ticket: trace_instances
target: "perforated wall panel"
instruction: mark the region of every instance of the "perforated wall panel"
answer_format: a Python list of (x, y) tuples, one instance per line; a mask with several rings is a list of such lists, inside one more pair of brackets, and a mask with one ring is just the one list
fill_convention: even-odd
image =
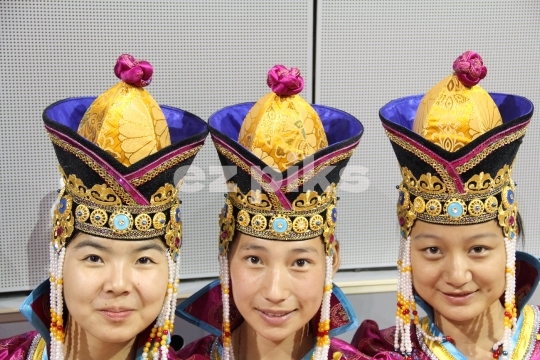
[[(395, 187), (401, 180), (398, 165), (378, 117), (379, 108), (392, 99), (425, 92), (451, 72), (454, 59), (464, 51), (472, 49), (481, 54), (488, 69), (488, 76), (480, 83), (487, 91), (519, 94), (528, 98), (538, 106), (540, 102), (540, 2), (536, 1), (377, 1), (339, 1), (319, 0), (317, 11), (315, 102), (343, 109), (358, 117), (365, 125), (365, 134), (349, 165), (357, 168), (358, 193), (345, 192), (341, 187), (340, 220), (337, 235), (341, 240), (342, 268), (394, 265), (397, 257), (398, 228), (395, 212), (397, 193)], [(540, 141), (540, 120), (537, 112), (532, 121), (519, 153), (514, 171), (514, 179), (518, 184), (516, 192), (525, 226), (526, 238), (525, 250), (539, 256), (540, 210), (540, 189), (537, 184), (540, 177), (540, 162), (538, 156), (538, 145)]]
[[(1, 80), (0, 108), (1, 144), (1, 193), (0, 197), (1, 247), (0, 292), (30, 289), (46, 278), (48, 270), (48, 244), (50, 240), (50, 208), (55, 198), (60, 176), (52, 147), (43, 127), (41, 116), (46, 106), (58, 100), (69, 97), (101, 94), (117, 81), (112, 69), (119, 54), (128, 53), (151, 62), (155, 70), (152, 85), (147, 88), (158, 103), (170, 105), (191, 111), (206, 120), (215, 110), (234, 103), (257, 100), (269, 91), (265, 83), (267, 70), (276, 63), (301, 68), (306, 84), (303, 96), (312, 101), (313, 5), (309, 0), (291, 0), (264, 2), (251, 1), (4, 1), (0, 2), (1, 18), (0, 68)], [(220, 164), (210, 139), (193, 164), (199, 168), (184, 185), (201, 186), (198, 192), (182, 193), (184, 230), (182, 253), (182, 278), (217, 276), (217, 215), (223, 203), (223, 187), (210, 188), (210, 183), (218, 178), (218, 171), (211, 173), (210, 167)]]

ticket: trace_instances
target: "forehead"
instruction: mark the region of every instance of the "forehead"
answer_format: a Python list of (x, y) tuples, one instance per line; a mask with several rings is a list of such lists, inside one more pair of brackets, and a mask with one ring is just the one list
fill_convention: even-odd
[(91, 247), (100, 248), (100, 247), (119, 252), (134, 250), (143, 247), (153, 247), (157, 249), (158, 247), (165, 250), (165, 244), (158, 238), (143, 240), (122, 240), (110, 239), (80, 232), (69, 242), (68, 248), (74, 248)]
[(305, 240), (297, 241), (293, 241), (289, 240), (285, 241), (262, 239), (238, 232), (232, 245), (241, 250), (252, 249), (257, 249), (275, 253), (292, 251), (301, 249), (306, 251), (319, 253), (324, 251), (324, 245), (320, 236)]
[(449, 225), (435, 224), (417, 220), (414, 225), (411, 231), (411, 236), (413, 239), (418, 238), (425, 238), (423, 237), (442, 239), (442, 240), (449, 239), (456, 241), (460, 239), (467, 239), (479, 237), (486, 237), (503, 239), (502, 229), (495, 220), (488, 221), (483, 223), (467, 225)]

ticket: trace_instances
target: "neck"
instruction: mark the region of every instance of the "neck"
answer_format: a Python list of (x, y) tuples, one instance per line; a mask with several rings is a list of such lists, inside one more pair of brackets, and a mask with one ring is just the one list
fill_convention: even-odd
[(121, 359), (134, 359), (136, 350), (134, 345), (135, 343), (135, 337), (129, 341), (118, 343), (112, 343), (103, 341), (89, 334), (69, 317), (64, 347), (64, 358), (68, 360), (89, 359), (93, 360), (102, 359), (108, 359), (112, 360)]
[(492, 349), (493, 345), (502, 339), (504, 329), (503, 325), (504, 321), (504, 309), (501, 303), (497, 300), (487, 309), (475, 318), (465, 321), (458, 322), (447, 319), (436, 312), (434, 320), (436, 325), (445, 336), (449, 336), (453, 339), (453, 343), (459, 351), (469, 359), (484, 358), (489, 353), (491, 358)]
[(233, 348), (236, 360), (247, 360), (252, 359), (269, 360), (273, 359), (294, 360), (300, 360), (310, 351), (313, 346), (313, 339), (308, 324), (288, 337), (279, 341), (275, 341), (267, 339), (258, 334), (245, 320), (238, 328), (233, 331)]

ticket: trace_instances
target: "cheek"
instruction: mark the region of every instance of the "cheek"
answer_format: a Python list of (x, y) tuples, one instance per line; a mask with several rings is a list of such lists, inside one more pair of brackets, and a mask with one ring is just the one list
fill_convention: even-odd
[(434, 264), (424, 261), (419, 257), (415, 257), (411, 254), (412, 279), (413, 287), (417, 291), (421, 297), (425, 291), (433, 290), (435, 287), (435, 285), (442, 277), (440, 268)]
[(319, 271), (316, 271), (296, 279), (296, 283), (292, 287), (295, 297), (298, 299), (299, 305), (303, 307), (309, 314), (310, 318), (316, 314), (320, 307), (322, 302), (324, 289), (324, 275), (321, 275)]
[(77, 303), (77, 304), (90, 303), (96, 296), (99, 291), (100, 286), (99, 281), (100, 277), (97, 273), (93, 273), (87, 269), (77, 264), (77, 261), (66, 258), (64, 263), (63, 278), (64, 287), (63, 288), (64, 296), (66, 304)]
[(134, 283), (137, 288), (142, 300), (143, 304), (148, 305), (155, 304), (161, 306), (166, 296), (168, 283), (168, 270), (166, 269), (160, 268), (148, 271), (143, 274), (136, 275), (135, 278)]
[(256, 273), (252, 273), (244, 269), (243, 270), (233, 262), (230, 263), (230, 283), (229, 285), (232, 289), (233, 298), (239, 309), (245, 304), (250, 303), (254, 299), (260, 288), (260, 283), (258, 279), (259, 278)]

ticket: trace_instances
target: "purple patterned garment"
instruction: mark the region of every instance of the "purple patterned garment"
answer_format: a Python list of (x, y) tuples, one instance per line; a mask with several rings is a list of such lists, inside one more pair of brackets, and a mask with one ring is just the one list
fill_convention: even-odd
[(34, 338), (38, 335), (38, 331), (33, 331), (5, 339), (0, 339), (0, 360), (25, 360), (27, 357), (32, 345)]
[[(377, 360), (404, 359), (403, 355), (394, 352), (394, 340), (395, 326), (385, 329), (379, 329), (378, 324), (372, 320), (364, 320), (355, 334), (351, 343), (356, 348), (365, 355)], [(516, 252), (516, 299), (519, 309), (522, 309), (533, 294), (540, 279), (540, 264), (537, 259), (527, 254), (520, 252)], [(415, 329), (411, 328), (413, 351), (412, 358), (415, 360), (430, 360), (429, 354), (424, 353), (417, 337)], [(540, 328), (535, 339), (535, 345), (531, 344), (531, 352), (528, 360), (540, 360)], [(540, 319), (536, 318), (535, 323), (539, 323)], [(504, 294), (500, 300), (504, 303)], [(540, 309), (540, 307), (534, 306), (534, 308)]]

